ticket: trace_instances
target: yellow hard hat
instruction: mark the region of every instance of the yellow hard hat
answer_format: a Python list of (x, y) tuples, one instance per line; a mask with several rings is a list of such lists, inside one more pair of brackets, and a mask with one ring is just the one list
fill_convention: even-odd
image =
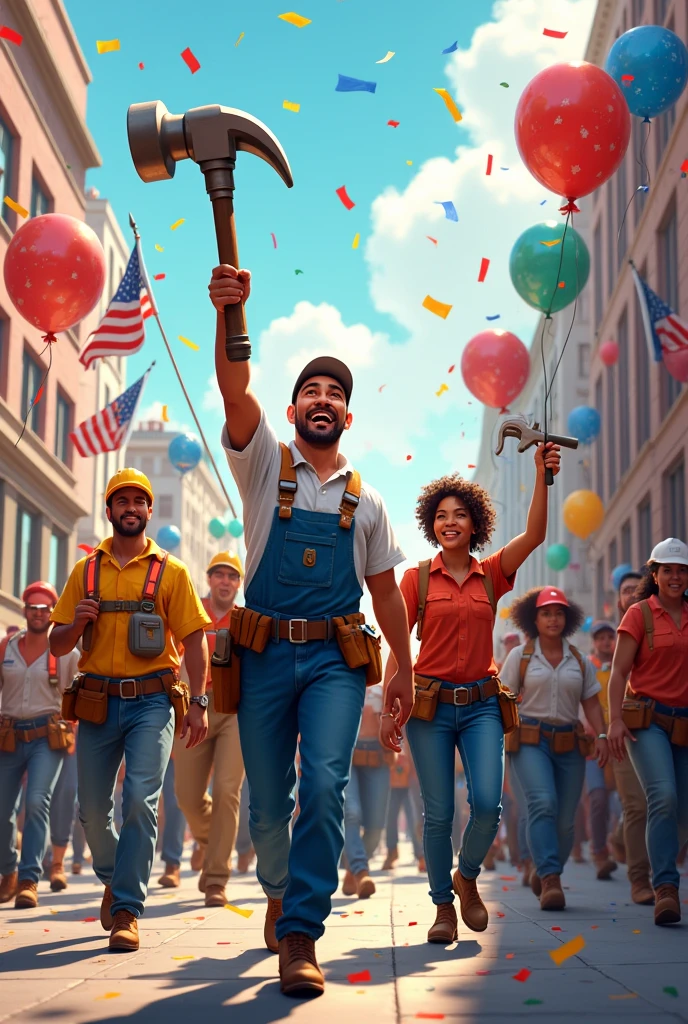
[(110, 479), (108, 483), (105, 495), (106, 504), (112, 494), (117, 490), (126, 487), (135, 487), (140, 489), (146, 493), (152, 503), (154, 499), (152, 486), (147, 476), (137, 469), (133, 468), (122, 468), (115, 473)]
[(228, 552), (220, 552), (211, 558), (206, 571), (208, 575), (215, 567), (227, 567), (235, 569), (243, 579), (244, 573), (243, 566), (241, 560), (237, 554)]

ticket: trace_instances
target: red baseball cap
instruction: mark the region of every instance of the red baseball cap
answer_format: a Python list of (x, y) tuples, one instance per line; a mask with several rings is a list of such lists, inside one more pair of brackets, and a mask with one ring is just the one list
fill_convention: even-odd
[(561, 605), (565, 607), (569, 607), (569, 603), (564, 592), (559, 588), (547, 586), (541, 589), (536, 602), (536, 608), (541, 608), (550, 605)]
[(22, 595), (22, 600), (25, 605), (32, 604), (38, 606), (54, 607), (58, 601), (58, 595), (55, 589), (50, 583), (42, 581), (36, 581), (29, 584), (24, 591)]

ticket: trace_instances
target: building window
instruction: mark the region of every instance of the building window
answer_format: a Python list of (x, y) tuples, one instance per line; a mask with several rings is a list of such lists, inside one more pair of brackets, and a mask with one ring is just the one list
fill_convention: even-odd
[(58, 390), (56, 409), (55, 448), (55, 455), (67, 466), (71, 466), (71, 443), (69, 437), (69, 433), (72, 428), (72, 416), (73, 404)]
[(39, 578), (40, 554), (40, 525), (38, 516), (18, 504), (17, 513), (14, 575), (14, 595), (20, 598), (28, 583)]
[(164, 494), (157, 497), (157, 506), (156, 511), (161, 518), (173, 518), (173, 495)]
[(632, 27), (638, 26), (642, 23), (644, 0), (632, 0), (631, 15)]
[(43, 215), (51, 212), (52, 202), (50, 198), (44, 190), (38, 179), (34, 176), (32, 180), (32, 184), (30, 214), (33, 217)]
[(617, 334), (617, 339), (619, 347), (618, 374), (618, 409), (620, 429), (619, 437), (620, 474), (623, 475), (629, 469), (631, 461), (630, 414), (629, 377), (629, 347), (627, 310), (625, 309), (618, 323)]
[(597, 561), (596, 582), (596, 607), (597, 617), (601, 617), (604, 614), (603, 611), (606, 599), (605, 576), (605, 560), (603, 556)]
[(607, 493), (611, 499), (616, 489), (617, 483), (617, 462), (616, 439), (617, 418), (616, 403), (616, 366), (606, 368), (607, 386), (606, 407), (603, 421), (606, 427), (604, 433), (607, 440), (607, 470), (606, 475)]
[(655, 9), (656, 13), (655, 17), (658, 24), (663, 25), (668, 12), (671, 0), (655, 0)]
[(652, 519), (651, 496), (649, 492), (638, 505), (637, 510), (638, 552), (637, 564), (642, 565), (648, 560), (652, 549)]
[(664, 474), (665, 490), (665, 519), (664, 530), (667, 535), (683, 540), (686, 535), (685, 478), (684, 459), (682, 455), (680, 460), (676, 463)]
[[(675, 312), (679, 312), (679, 290), (678, 279), (679, 261), (677, 237), (677, 225), (675, 194), (658, 234), (659, 266), (659, 294)], [(665, 367), (661, 367), (662, 415), (666, 416), (681, 391), (681, 384), (670, 375)]]
[(603, 287), (603, 265), (602, 242), (602, 234), (601, 217), (594, 230), (593, 246), (594, 272), (594, 297), (593, 301), (594, 309), (594, 322), (595, 328), (599, 327), (601, 321), (604, 304)]
[(578, 375), (586, 380), (589, 378), (590, 370), (590, 343), (580, 343), (578, 346)]
[[(605, 432), (601, 432), (595, 442), (596, 455), (595, 460), (596, 482), (596, 492), (602, 500), (604, 497), (604, 469), (603, 446), (602, 438)], [(595, 407), (602, 417), (604, 416), (603, 403), (603, 387), (602, 376), (597, 379), (595, 386)]]
[(23, 420), (27, 418), (27, 427), (40, 436), (41, 432), (41, 414), (42, 408), (40, 402), (34, 402), (42, 383), (44, 372), (42, 366), (37, 362), (29, 351), (25, 349), (23, 360), (22, 400), (21, 414)]
[(6, 124), (0, 118), (0, 215), (8, 224), (11, 210), (4, 202), (4, 198), (12, 192), (12, 179), (13, 175), (12, 160), (13, 139)]
[(621, 562), (627, 564), (632, 564), (632, 537), (630, 520), (626, 520), (622, 525), (621, 530)]
[(67, 536), (57, 530), (53, 530), (51, 535), (50, 544), (49, 580), (55, 587), (58, 592), (61, 592), (66, 582), (67, 574)]
[(153, 456), (143, 456), (141, 460), (141, 470), (146, 476), (150, 477), (154, 476), (154, 470), (155, 464)]
[[(651, 420), (651, 398), (650, 394), (651, 378), (651, 363), (639, 299), (636, 292), (635, 311), (635, 374), (636, 412), (637, 452), (641, 449), (650, 436)], [(645, 267), (640, 270), (640, 275), (645, 278), (647, 271)]]

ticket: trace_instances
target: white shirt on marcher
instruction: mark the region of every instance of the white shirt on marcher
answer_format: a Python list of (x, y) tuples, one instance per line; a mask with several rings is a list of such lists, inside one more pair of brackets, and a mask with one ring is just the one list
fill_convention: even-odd
[(519, 714), (553, 725), (575, 725), (579, 719), (579, 707), (581, 702), (598, 693), (602, 690), (594, 668), (587, 658), (582, 657), (584, 668), (583, 674), (567, 640), (563, 639), (564, 657), (555, 669), (542, 653), (539, 638), (534, 641), (534, 651), (528, 663), (522, 690), (520, 683), (520, 667), (522, 655), (526, 644), (519, 645), (509, 653), (500, 672), (500, 680), (515, 694), (522, 693), (522, 700), (519, 706)]
[(24, 634), (20, 632), (9, 638), (0, 670), (0, 710), (2, 714), (17, 720), (31, 719), (55, 713), (60, 710), (62, 694), (78, 671), (79, 651), (75, 649), (68, 654), (57, 659), (57, 670), (58, 686), (49, 683), (48, 650), (31, 664), (27, 665), (20, 651), (18, 640)]

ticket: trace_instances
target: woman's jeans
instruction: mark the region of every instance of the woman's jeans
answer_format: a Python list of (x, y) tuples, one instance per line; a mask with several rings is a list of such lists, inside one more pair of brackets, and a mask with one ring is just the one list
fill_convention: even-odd
[[(646, 796), (648, 811), (646, 840), (652, 872), (652, 883), (655, 889), (664, 884), (679, 886), (679, 873), (676, 862), (679, 851), (688, 839), (688, 747), (680, 747), (671, 743), (668, 734), (654, 722), (647, 729), (633, 730), (635, 743), (627, 741), (628, 752)], [(678, 713), (677, 717), (688, 716), (688, 709), (673, 709), (657, 704), (655, 709), (663, 714)]]
[(589, 798), (589, 815), (591, 839), (591, 851), (594, 856), (599, 857), (608, 856), (607, 837), (609, 832), (610, 818), (610, 803), (604, 771), (595, 760), (587, 760), (585, 767), (585, 780)]
[[(350, 778), (344, 796), (345, 852), (349, 870), (354, 874), (369, 869), (369, 861), (378, 845), (385, 826), (390, 788), (390, 766), (384, 762), (378, 767), (352, 765)], [(380, 750), (379, 741), (375, 739), (371, 741), (359, 741), (357, 748), (367, 750)]]
[[(527, 843), (539, 878), (554, 874), (560, 875), (573, 848), (575, 812), (581, 796), (585, 773), (585, 760), (576, 747), (571, 752), (555, 754), (551, 749), (550, 737), (542, 736), (538, 745), (521, 745), (519, 753), (509, 754), (511, 777), (517, 779), (517, 786), (524, 795), (527, 809)], [(557, 731), (569, 731), (549, 726)]]
[(419, 838), (415, 808), (411, 796), (409, 787), (400, 787), (390, 789), (386, 826), (386, 844), (389, 852), (398, 848), (399, 838), (398, 821), (400, 812), (403, 808), (405, 814), (408, 833), (413, 845), (414, 855), (418, 861), (423, 855), (423, 850)]
[[(439, 702), (432, 722), (410, 717), (406, 727), (408, 740), (420, 783), (425, 815), (423, 838), (431, 895), (434, 904), (454, 902), (451, 872), (453, 860), (452, 834), (455, 800), (455, 751), (458, 747), (466, 778), (470, 816), (463, 836), (458, 865), (463, 878), (474, 879), (479, 875), (482, 863), (499, 829), (504, 763), (503, 730), (497, 695), (465, 706)], [(453, 685), (444, 683), (442, 688), (457, 689)]]

